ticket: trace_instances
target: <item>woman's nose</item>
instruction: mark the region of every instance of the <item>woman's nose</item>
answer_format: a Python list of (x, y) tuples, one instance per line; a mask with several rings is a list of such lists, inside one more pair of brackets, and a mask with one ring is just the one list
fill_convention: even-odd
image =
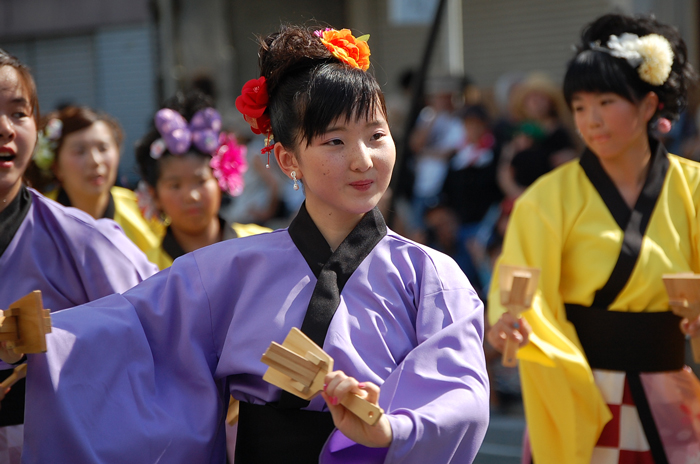
[(3, 114), (0, 118), (0, 138), (5, 140), (10, 141), (14, 139), (16, 134), (14, 126), (9, 117)]
[(189, 193), (188, 198), (193, 201), (199, 201), (201, 198), (201, 193), (198, 189), (194, 188), (192, 189), (191, 189)]
[(351, 169), (355, 171), (364, 172), (370, 169), (373, 165), (371, 153), (371, 149), (364, 144), (359, 144), (358, 148), (354, 150), (353, 157), (351, 164)]

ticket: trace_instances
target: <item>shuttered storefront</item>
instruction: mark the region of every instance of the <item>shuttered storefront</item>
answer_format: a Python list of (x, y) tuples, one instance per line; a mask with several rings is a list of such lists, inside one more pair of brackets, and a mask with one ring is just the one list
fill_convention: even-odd
[(103, 28), (89, 34), (5, 43), (0, 42), (0, 46), (16, 56), (30, 67), (36, 80), (41, 110), (44, 114), (63, 104), (86, 105), (106, 112), (116, 118), (123, 127), (125, 134), (119, 178), (121, 183), (129, 185), (137, 179), (132, 148), (136, 140), (145, 133), (156, 106), (155, 50), (152, 27), (147, 25)]

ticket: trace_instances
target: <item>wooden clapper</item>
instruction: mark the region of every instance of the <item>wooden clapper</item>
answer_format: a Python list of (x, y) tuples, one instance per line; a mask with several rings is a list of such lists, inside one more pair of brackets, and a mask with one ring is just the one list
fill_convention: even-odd
[[(691, 320), (697, 318), (700, 313), (700, 274), (686, 273), (680, 273), (676, 274), (666, 274), (662, 276), (669, 299), (669, 304), (673, 312), (677, 315)], [(700, 333), (691, 339), (691, 344), (695, 363), (700, 363)]]
[[(501, 304), (518, 320), (521, 316), (522, 312), (530, 308), (534, 294), (536, 290), (540, 273), (539, 269), (521, 266), (517, 266), (501, 264), (499, 267), (499, 284)], [(516, 356), (518, 345), (511, 337), (507, 337), (502, 359), (502, 365), (509, 367), (513, 367), (517, 365), (517, 360)]]
[[(266, 381), (284, 390), (304, 399), (309, 400), (317, 395), (323, 388), (325, 375), (333, 370), (333, 359), (309, 338), (297, 328), (292, 328), (282, 344), (272, 342), (262, 357), (262, 362), (269, 366), (263, 377)], [(340, 402), (348, 409), (369, 425), (374, 425), (379, 419), (383, 413), (382, 409), (356, 395), (348, 395)]]
[(9, 309), (0, 312), (0, 341), (7, 341), (7, 349), (11, 349), (16, 353), (28, 354), (46, 352), (46, 333), (51, 333), (51, 320), (50, 311), (43, 308), (41, 295), (41, 291), (34, 291), (9, 305)]

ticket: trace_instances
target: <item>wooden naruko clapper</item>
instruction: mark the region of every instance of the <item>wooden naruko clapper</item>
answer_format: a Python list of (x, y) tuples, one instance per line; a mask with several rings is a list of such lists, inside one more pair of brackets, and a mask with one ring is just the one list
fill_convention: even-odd
[[(262, 357), (262, 362), (269, 366), (263, 377), (264, 380), (286, 391), (304, 399), (309, 400), (317, 395), (323, 388), (325, 375), (333, 370), (333, 359), (297, 328), (292, 328), (282, 344), (272, 342)], [(377, 406), (354, 394), (349, 394), (340, 403), (369, 425), (374, 425), (383, 414), (383, 410)]]
[(11, 349), (16, 353), (26, 354), (46, 352), (46, 333), (51, 333), (51, 320), (50, 311), (42, 307), (41, 291), (34, 291), (9, 305), (9, 309), (0, 312), (0, 341), (7, 341), (7, 349)]
[[(522, 313), (526, 310), (530, 308), (537, 286), (540, 273), (539, 269), (521, 266), (507, 265), (503, 264), (499, 266), (499, 279), (500, 299), (501, 303), (516, 320), (520, 318)], [(513, 367), (517, 365), (517, 358), (516, 356), (518, 345), (510, 336), (506, 338), (506, 343), (502, 359), (502, 365), (509, 367)]]

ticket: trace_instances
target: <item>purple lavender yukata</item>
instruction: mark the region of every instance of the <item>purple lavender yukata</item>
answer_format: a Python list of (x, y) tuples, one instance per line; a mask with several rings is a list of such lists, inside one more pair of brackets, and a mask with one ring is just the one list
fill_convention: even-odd
[[(173, 266), (121, 295), (115, 295), (55, 314), (46, 354), (29, 356), (28, 390), (24, 462), (224, 463), (226, 455), (224, 423), (229, 393), (242, 402), (262, 404), (278, 401), (282, 391), (261, 379), (267, 367), (259, 359), (272, 340), (281, 343), (291, 328), (301, 326), (318, 280), (287, 229), (219, 243), (176, 259)], [(483, 305), (459, 267), (448, 256), (416, 244), (387, 230), (345, 282), (322, 347), (335, 361), (335, 367), (362, 381), (371, 381), (381, 385), (380, 403), (393, 429), (393, 443), (386, 450), (371, 450), (348, 440), (335, 430), (320, 455), (320, 462), (469, 463), (474, 459), (488, 426), (488, 382), (483, 351)], [(307, 406), (311, 410), (326, 410), (320, 395)]]
[[(157, 272), (157, 267), (148, 261), (145, 256), (124, 234), (115, 222), (106, 219), (97, 221), (85, 213), (74, 208), (66, 208), (32, 190), (23, 187), (15, 198), (0, 214), (0, 309), (7, 309), (12, 302), (35, 290), (41, 290), (44, 308), (55, 311), (82, 304), (118, 292), (125, 291)], [(21, 450), (21, 428), (24, 406), (24, 381), (20, 381), (3, 400), (0, 415), (0, 462), (18, 462), (17, 455)], [(10, 375), (12, 367), (0, 361), (0, 381)], [(10, 434), (10, 428), (19, 427)]]

